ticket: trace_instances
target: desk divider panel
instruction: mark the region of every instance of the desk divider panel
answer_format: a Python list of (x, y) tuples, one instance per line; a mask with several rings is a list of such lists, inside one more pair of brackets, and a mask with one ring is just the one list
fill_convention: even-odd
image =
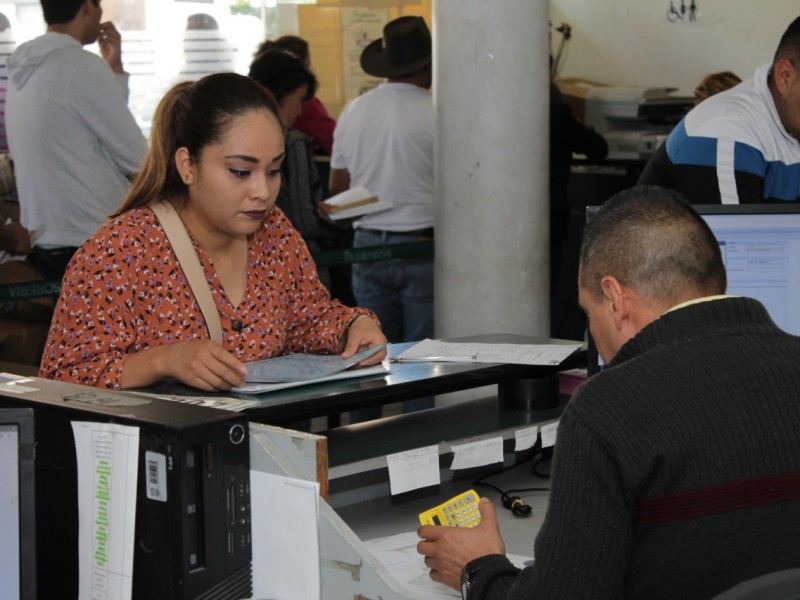
[[(371, 553), (364, 544), (321, 495), (319, 509), (320, 569), (321, 573), (321, 598), (335, 600), (343, 598), (380, 598), (384, 600), (402, 600), (414, 598)], [(252, 470), (310, 481), (319, 481), (321, 493), (323, 481), (319, 477), (323, 472), (327, 483), (327, 463), (326, 452), (319, 449), (327, 447), (325, 437), (250, 422), (250, 457)], [(254, 564), (252, 569), (257, 570), (259, 566)], [(319, 462), (325, 462), (323, 469)]]

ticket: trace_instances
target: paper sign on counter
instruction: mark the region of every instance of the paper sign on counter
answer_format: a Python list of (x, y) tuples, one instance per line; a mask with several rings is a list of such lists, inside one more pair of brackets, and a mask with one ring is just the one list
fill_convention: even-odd
[(453, 445), (452, 449), (454, 456), (450, 469), (455, 470), (476, 467), (503, 462), (503, 436), (499, 436), (474, 442), (457, 445)]
[(394, 495), (420, 488), (440, 484), (440, 479), (438, 446), (434, 445), (388, 455), (387, 460), (390, 482), (390, 493)]
[(541, 427), (542, 444), (542, 448), (546, 448), (554, 446), (556, 442), (557, 430), (559, 424), (556, 420), (556, 422), (550, 423)]
[(523, 451), (531, 448), (535, 445), (538, 438), (538, 426), (534, 426), (521, 429), (515, 431), (515, 438), (516, 442), (515, 447), (515, 452)]

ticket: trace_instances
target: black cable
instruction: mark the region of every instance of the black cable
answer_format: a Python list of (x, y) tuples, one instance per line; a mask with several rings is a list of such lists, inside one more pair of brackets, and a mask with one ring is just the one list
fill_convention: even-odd
[[(491, 488), (500, 494), (501, 500), (503, 507), (511, 511), (515, 516), (526, 517), (532, 514), (532, 507), (524, 502), (521, 497), (510, 495), (516, 492), (541, 491), (549, 491), (549, 488), (531, 488), (503, 490), (492, 484), (482, 481), (485, 479), (521, 465), (543, 453), (541, 447), (541, 442), (537, 441), (529, 455), (506, 467), (502, 467), (491, 472), (485, 474), (473, 481), (473, 486), (483, 486)], [(543, 477), (549, 477), (549, 475), (540, 475), (535, 469), (536, 465), (543, 460), (540, 458), (533, 466), (532, 472), (538, 476)]]
[[(552, 455), (552, 448), (548, 448), (543, 450), (534, 461), (531, 468), (532, 473), (539, 478), (548, 479), (550, 478), (549, 466)], [(539, 470), (539, 466), (547, 463), (547, 471), (545, 472)]]

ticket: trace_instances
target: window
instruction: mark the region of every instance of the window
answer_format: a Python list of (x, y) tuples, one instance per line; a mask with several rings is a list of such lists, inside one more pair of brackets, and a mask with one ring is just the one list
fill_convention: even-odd
[[(144, 133), (148, 136), (155, 107), (166, 90), (177, 81), (197, 78), (215, 71), (232, 70), (246, 75), (254, 52), (265, 38), (278, 36), (278, 9), (273, 0), (211, 0), (197, 1), (175, 0), (101, 0), (104, 20), (112, 20), (122, 35), (122, 57), (124, 68), (130, 75), (129, 107)], [(10, 20), (12, 41), (17, 45), (45, 32), (46, 28), (39, 0), (17, 0), (13, 2), (0, 2), (0, 11)], [(85, 47), (88, 51), (98, 52), (97, 43)], [(291, 14), (295, 7), (282, 6), (280, 10)]]

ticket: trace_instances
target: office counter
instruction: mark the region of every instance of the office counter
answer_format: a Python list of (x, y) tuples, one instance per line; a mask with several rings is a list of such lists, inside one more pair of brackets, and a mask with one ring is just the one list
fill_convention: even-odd
[[(329, 459), (329, 503), (363, 541), (415, 530), (418, 525), (418, 514), (471, 487), (497, 504), (501, 528), (510, 553), (531, 556), (534, 537), (540, 526), (546, 509), (549, 491), (515, 493), (533, 507), (533, 514), (529, 517), (516, 517), (501, 506), (499, 492), (484, 486), (473, 486), (474, 479), (521, 461), (518, 465), (503, 472), (487, 477), (485, 481), (501, 489), (536, 488), (549, 488), (549, 480), (532, 474), (532, 450), (514, 452), (515, 430), (556, 421), (563, 409), (564, 398), (560, 407), (542, 411), (521, 412), (498, 409), (496, 398), (484, 398), (446, 407), (341, 428), (327, 432)], [(385, 455), (411, 448), (429, 446), (439, 444), (441, 484), (395, 496), (390, 495)], [(498, 436), (503, 436), (505, 460), (503, 464), (453, 471), (449, 469), (453, 456), (450, 446)]]
[[(503, 385), (526, 379), (536, 379), (550, 376), (558, 371), (585, 366), (585, 353), (577, 351), (557, 367), (510, 364), (468, 363), (390, 363), (390, 371), (386, 375), (338, 380), (251, 395), (227, 392), (223, 395), (259, 401), (259, 405), (245, 410), (251, 420), (271, 424), (284, 424), (315, 417), (335, 415), (349, 410), (395, 403), (427, 396), (471, 389), (494, 384)], [(449, 341), (492, 343), (544, 344), (573, 344), (577, 342), (510, 334), (491, 334), (450, 339)], [(198, 390), (173, 383), (161, 383), (149, 390), (157, 393), (198, 395)], [(414, 343), (389, 344), (387, 351), (388, 358), (395, 357)]]
[(501, 435), (506, 441), (513, 441), (515, 431), (524, 427), (556, 420), (560, 414), (565, 399), (561, 399), (559, 406), (547, 410), (519, 411), (499, 408), (497, 396), (493, 396), (461, 403), (329, 430), (322, 433), (328, 438), (329, 467), (332, 474), (346, 471), (345, 466), (361, 462), (366, 463), (409, 448), (429, 446), (447, 440), (472, 440)]
[[(560, 396), (553, 407), (536, 410), (515, 410), (505, 407), (496, 393), (488, 397), (331, 429), (318, 436), (302, 433), (325, 445), (327, 452), (325, 482), (328, 494), (320, 506), (320, 543), (323, 598), (364, 597), (390, 600), (420, 597), (395, 579), (394, 574), (378, 562), (365, 541), (416, 531), (418, 514), (471, 487), (498, 505), (498, 518), (509, 554), (532, 556), (534, 539), (545, 516), (549, 491), (514, 492), (534, 508), (531, 517), (517, 517), (500, 506), (500, 494), (490, 488), (472, 485), (475, 478), (498, 469), (500, 464), (454, 471), (450, 469), (453, 457), (452, 446), (502, 436), (505, 467), (531, 455), (531, 450), (515, 452), (516, 430), (557, 421), (567, 400)], [(585, 366), (585, 354), (578, 351), (557, 367), (533, 367), (517, 365), (450, 363), (393, 363), (391, 374), (371, 380), (330, 382), (281, 392), (269, 399), (259, 398), (263, 406), (248, 410), (253, 421), (279, 422), (288, 416), (319, 416), (357, 406), (381, 405), (422, 396), (495, 384), (499, 390), (521, 380), (551, 377), (558, 371)], [(391, 492), (386, 455), (434, 445), (438, 446), (440, 483), (393, 496)], [(485, 480), (501, 489), (549, 488), (549, 480), (533, 476), (530, 459), (518, 466)], [(468, 340), (503, 343), (555, 343), (559, 341), (503, 335)], [(283, 445), (287, 452), (294, 453), (302, 434), (286, 432), (293, 439)], [(251, 441), (251, 459), (256, 466), (261, 460), (253, 455), (264, 451)], [(304, 477), (320, 473), (319, 464), (304, 467)], [(389, 356), (399, 353), (409, 345), (391, 345)], [(282, 406), (293, 397), (302, 407)], [(316, 454), (309, 448), (306, 457)]]
[[(577, 351), (559, 366), (539, 367), (502, 364), (445, 363), (394, 363), (386, 376), (329, 382), (255, 396), (260, 405), (246, 411), (250, 421), (250, 470), (320, 482), (321, 496), (318, 524), (323, 598), (359, 597), (392, 600), (415, 598), (373, 555), (363, 541), (416, 530), (419, 513), (470, 487), (475, 477), (496, 469), (499, 465), (452, 471), (452, 445), (502, 437), (506, 466), (531, 451), (514, 452), (515, 432), (521, 428), (557, 421), (566, 399), (539, 410), (513, 410), (500, 401), (497, 395), (369, 422), (334, 428), (319, 436), (274, 426), (295, 420), (334, 414), (357, 407), (381, 405), (419, 397), (495, 384), (502, 390), (520, 381), (554, 378), (557, 371), (585, 365), (585, 354)], [(14, 402), (22, 391), (43, 403), (96, 406), (98, 414), (129, 402), (144, 415), (157, 404), (170, 414), (168, 402), (131, 392), (117, 392), (30, 378), (25, 387), (8, 382), (4, 402)], [(386, 454), (437, 445), (441, 483), (395, 496), (391, 496)], [(547, 492), (516, 493), (533, 506), (533, 516), (519, 519), (501, 507), (497, 511), (509, 553), (530, 556), (533, 542), (546, 510)], [(499, 488), (548, 487), (547, 481), (532, 476), (529, 463), (487, 480)], [(470, 341), (509, 343), (558, 343), (558, 340), (503, 335), (464, 339)], [(479, 494), (499, 503), (499, 494), (487, 488), (475, 487)], [(193, 410), (229, 418), (231, 413), (192, 406)], [(177, 387), (164, 384), (153, 391), (176, 393)], [(396, 355), (409, 345), (391, 345), (389, 355)], [(148, 574), (138, 571), (136, 576), (147, 580)], [(113, 415), (98, 419), (115, 421)], [(196, 397), (197, 390), (185, 392)]]
[[(272, 425), (282, 425), (301, 419), (335, 414), (355, 408), (388, 404), (436, 394), (496, 385), (497, 392), (489, 397), (343, 427), (335, 427), (322, 432), (326, 445), (326, 459), (319, 469), (320, 482), (334, 509), (390, 495), (386, 455), (413, 449), (437, 445), (443, 482), (451, 478), (452, 445), (499, 437), (503, 438), (505, 454), (513, 460), (515, 433), (518, 429), (557, 420), (566, 399), (558, 397), (557, 386), (552, 398), (544, 398), (542, 410), (516, 410), (507, 406), (519, 381), (557, 380), (557, 371), (585, 366), (585, 352), (577, 351), (558, 366), (440, 362), (414, 363), (393, 362), (387, 375), (325, 382), (245, 397), (258, 400), (259, 406), (244, 410), (252, 421)], [(573, 342), (507, 334), (460, 337), (458, 341), (490, 343), (552, 344)], [(387, 351), (390, 358), (398, 355), (412, 344), (390, 344)]]
[[(290, 419), (317, 417), (363, 406), (374, 406), (448, 392), (496, 384), (498, 392), (489, 397), (327, 430), (321, 434), (326, 438), (327, 462), (320, 471), (321, 482), (333, 509), (391, 495), (386, 455), (437, 445), (442, 481), (451, 479), (452, 445), (499, 437), (503, 437), (504, 453), (513, 461), (515, 433), (519, 429), (557, 420), (566, 399), (557, 396), (557, 371), (585, 365), (585, 353), (577, 351), (559, 366), (535, 366), (504, 364), (454, 363), (391, 363), (391, 372), (384, 376), (328, 382), (259, 395), (260, 406), (245, 411), (253, 421), (279, 425)], [(552, 398), (543, 398), (542, 410), (517, 410), (508, 407), (519, 382), (549, 379), (556, 383)], [(525, 336), (502, 334), (460, 339), (485, 343), (575, 343)], [(387, 352), (391, 359), (412, 344), (391, 344)]]
[[(563, 407), (531, 412), (499, 409), (497, 398), (491, 397), (335, 429), (325, 433), (328, 437), (281, 430), (269, 433), (293, 437), (282, 446), (289, 454), (296, 453), (302, 439), (315, 438), (328, 444), (327, 498), (320, 501), (320, 564), (322, 576), (322, 598), (362, 597), (395, 600), (421, 597), (416, 589), (396, 578), (415, 572), (414, 585), (427, 580), (421, 558), (411, 551), (412, 571), (403, 568), (398, 573), (378, 561), (368, 541), (403, 534), (404, 544), (414, 544), (419, 513), (471, 488), (496, 503), (499, 525), (509, 554), (532, 557), (533, 542), (545, 516), (549, 497), (549, 481), (532, 474), (532, 450), (514, 452), (515, 432), (520, 428), (546, 424), (558, 419)], [(392, 496), (385, 454), (431, 445), (439, 446), (440, 483)], [(453, 444), (467, 443), (499, 436), (504, 439), (504, 462), (456, 471), (451, 470)], [(504, 490), (534, 487), (537, 491), (514, 492), (534, 509), (529, 517), (517, 517), (501, 506), (500, 493), (493, 489), (473, 483), (476, 478), (488, 474), (484, 481)], [(251, 441), (251, 460), (253, 468), (264, 462), (256, 455), (273, 444), (262, 446)], [(308, 479), (315, 467), (305, 466), (303, 475), (294, 463), (286, 474)], [(492, 474), (503, 466), (510, 466), (518, 461), (517, 465), (501, 473)], [(252, 422), (251, 433), (265, 427)], [(311, 456), (314, 452), (307, 449), (304, 455)]]
[[(472, 485), (472, 479), (480, 476), (470, 469), (471, 476), (447, 481), (422, 493), (412, 494), (405, 501), (398, 501), (390, 496), (383, 496), (337, 508), (336, 511), (361, 540), (366, 541), (416, 530), (419, 525), (418, 514), (472, 487), (478, 494), (495, 502), (500, 528), (508, 553), (529, 557), (533, 555), (533, 542), (543, 522), (549, 498), (549, 491), (514, 492), (514, 496), (519, 496), (532, 507), (532, 514), (526, 517), (517, 517), (502, 506), (499, 493), (487, 487)], [(511, 470), (485, 479), (489, 483), (501, 489), (549, 488), (549, 480), (536, 477), (531, 472), (531, 461), (527, 461)], [(491, 472), (493, 468), (489, 467), (484, 471)]]

